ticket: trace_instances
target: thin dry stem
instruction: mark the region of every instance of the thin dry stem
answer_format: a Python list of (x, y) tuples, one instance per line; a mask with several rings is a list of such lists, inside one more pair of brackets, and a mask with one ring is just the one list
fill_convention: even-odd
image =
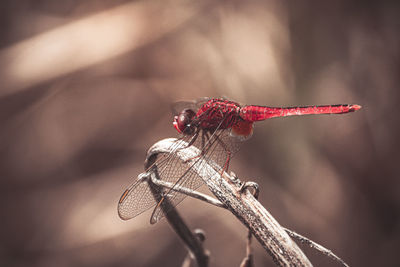
[[(240, 191), (242, 186), (236, 177), (232, 177), (225, 173), (221, 176), (215, 163), (208, 161), (207, 164), (198, 164), (198, 162), (190, 161), (202, 152), (194, 146), (189, 146), (180, 141), (180, 149), (176, 149), (177, 144), (175, 139), (170, 138), (159, 141), (149, 149), (147, 157), (148, 158), (147, 165), (160, 153), (175, 153), (181, 160), (184, 164), (191, 164), (192, 170), (196, 172), (203, 180), (211, 191), (221, 203), (235, 215), (251, 232), (272, 257), (275, 263), (279, 266), (313, 266), (308, 259), (296, 244), (292, 240), (286, 232), (265, 208), (247, 190), (242, 193)], [(173, 152), (171, 148), (175, 148)]]

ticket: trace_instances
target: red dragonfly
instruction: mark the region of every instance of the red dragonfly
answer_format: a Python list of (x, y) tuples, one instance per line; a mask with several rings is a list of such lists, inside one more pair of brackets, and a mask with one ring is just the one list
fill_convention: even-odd
[[(211, 160), (218, 164), (219, 172), (227, 171), (231, 157), (238, 149), (238, 144), (242, 141), (247, 139), (253, 134), (253, 123), (271, 118), (301, 115), (328, 114), (340, 114), (358, 111), (362, 106), (349, 104), (294, 107), (273, 107), (249, 105), (243, 106), (235, 102), (223, 99), (209, 99), (205, 101), (190, 105), (174, 117), (173, 126), (182, 135), (171, 148), (171, 153), (158, 156), (155, 163), (161, 180), (168, 182), (177, 187), (196, 189), (204, 183), (192, 168), (194, 164), (206, 163)], [(157, 203), (146, 182), (139, 180), (129, 186), (122, 195), (118, 204), (118, 213), (121, 219), (128, 220), (156, 205), (150, 220), (152, 224), (160, 220), (164, 214), (159, 205), (166, 197), (174, 207), (187, 196), (171, 188), (161, 193), (161, 200)], [(195, 146), (202, 152), (189, 162), (184, 162), (174, 153), (181, 148), (183, 143), (185, 148)]]

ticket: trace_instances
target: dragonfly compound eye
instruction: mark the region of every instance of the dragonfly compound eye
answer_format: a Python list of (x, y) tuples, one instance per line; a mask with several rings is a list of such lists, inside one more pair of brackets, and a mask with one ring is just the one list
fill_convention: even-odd
[(174, 121), (173, 124), (176, 129), (179, 133), (187, 134), (188, 135), (193, 134), (195, 128), (193, 124), (192, 123), (194, 115), (195, 117), (195, 113), (193, 110), (189, 109), (184, 109), (179, 115), (174, 117)]

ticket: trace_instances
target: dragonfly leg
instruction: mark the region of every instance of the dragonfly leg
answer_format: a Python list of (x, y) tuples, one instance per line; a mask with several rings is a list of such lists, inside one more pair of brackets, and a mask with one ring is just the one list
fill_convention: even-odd
[(200, 127), (195, 133), (194, 135), (188, 144), (187, 148), (188, 147), (189, 147), (194, 144), (194, 143), (197, 139), (199, 135), (200, 129)]
[[(206, 137), (208, 141), (209, 139), (208, 133), (203, 131), (201, 134), (201, 152), (197, 155), (184, 161), (186, 163), (190, 161), (200, 157), (203, 156), (206, 150), (206, 146), (211, 146), (212, 143), (206, 142), (205, 139)], [(197, 133), (197, 135), (198, 137), (199, 133)], [(193, 144), (194, 142), (195, 141), (191, 142)], [(197, 136), (196, 138), (197, 140)]]
[[(193, 145), (194, 143), (197, 139), (198, 138), (200, 129), (196, 131), (196, 132), (186, 147), (185, 147), (181, 149), (185, 149)], [(201, 154), (200, 154), (196, 156), (188, 159), (183, 162), (186, 163), (201, 156)], [(202, 137), (203, 139), (203, 136)]]
[(220, 175), (222, 176), (225, 171), (228, 171), (230, 161), (231, 157), (231, 152), (222, 140), (217, 136), (215, 137), (217, 141), (223, 148), (226, 152), (227, 153), (227, 157), (225, 162), (222, 168)]

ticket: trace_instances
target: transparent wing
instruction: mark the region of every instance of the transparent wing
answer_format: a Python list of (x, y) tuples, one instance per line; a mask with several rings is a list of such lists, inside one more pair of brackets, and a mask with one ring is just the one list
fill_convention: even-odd
[[(184, 162), (178, 157), (174, 154), (171, 164), (162, 174), (162, 179), (171, 180), (171, 178), (176, 181), (174, 187), (179, 187), (179, 186), (187, 188), (194, 190), (201, 186), (204, 182), (188, 164)], [(184, 200), (186, 195), (173, 190), (168, 189), (164, 191), (164, 196), (168, 201), (172, 205), (161, 208), (161, 203), (158, 204), (153, 212), (150, 222), (153, 224), (157, 222), (164, 216), (164, 212), (167, 213), (173, 207), (174, 207)], [(201, 158), (198, 159), (201, 161)]]
[(130, 219), (138, 215), (152, 207), (156, 204), (155, 200), (146, 181), (142, 180), (138, 180), (133, 183), (125, 190), (120, 199), (118, 203), (118, 214), (121, 219), (126, 220)]
[[(229, 159), (230, 150), (226, 150), (232, 148), (231, 143), (228, 145), (221, 143), (229, 138), (229, 132), (225, 130), (219, 130), (212, 135), (207, 137), (204, 132), (196, 140), (194, 145), (202, 152), (191, 160), (187, 161), (183, 161), (176, 153), (177, 151), (171, 154), (171, 158), (168, 162), (164, 162), (160, 164), (156, 162), (161, 179), (175, 184), (174, 187), (184, 187), (194, 190), (205, 183), (195, 170), (194, 165), (203, 170), (208, 168), (201, 167), (209, 163), (213, 167), (214, 171), (221, 172), (226, 170), (227, 166), (226, 164)], [(164, 190), (164, 197), (171, 205), (162, 207), (161, 203), (158, 204), (153, 212), (150, 222), (153, 224), (159, 221), (164, 216), (164, 212), (169, 212), (168, 208), (174, 207), (184, 200), (186, 195), (173, 190), (174, 189)], [(213, 174), (212, 173), (208, 174), (210, 175), (204, 174), (209, 177)]]
[[(138, 178), (138, 179), (129, 186), (122, 194), (118, 203), (118, 214), (121, 219), (126, 220), (133, 218), (147, 210), (156, 205), (157, 203), (150, 189), (146, 180), (142, 180)], [(170, 161), (174, 159), (169, 155), (159, 155), (157, 162), (166, 166), (168, 166)], [(181, 142), (186, 140), (177, 140), (170, 148), (173, 152)], [(186, 138), (190, 140), (190, 137)]]
[[(176, 141), (169, 149), (170, 153), (166, 154), (159, 154), (154, 164), (156, 164), (160, 179), (175, 185), (174, 187), (183, 187), (195, 190), (204, 183), (202, 179), (195, 171), (193, 165), (201, 166), (209, 163), (212, 161), (217, 164), (211, 164), (217, 172), (227, 171), (231, 157), (239, 148), (240, 139), (231, 135), (229, 129), (221, 129), (212, 133), (205, 131), (201, 131), (192, 145), (198, 148), (202, 152), (191, 160), (183, 162), (177, 155), (179, 148), (185, 147), (192, 140), (193, 136), (186, 136)], [(128, 187), (122, 195), (118, 204), (118, 214), (122, 219), (127, 220), (132, 218), (152, 207), (156, 204), (155, 197), (159, 199), (160, 195), (154, 197), (146, 181), (138, 180)], [(172, 204), (169, 207), (177, 205), (187, 196), (174, 190), (165, 188), (161, 194)], [(157, 205), (153, 212), (150, 222), (155, 223), (163, 217), (164, 213), (170, 210), (161, 209), (161, 205)]]

